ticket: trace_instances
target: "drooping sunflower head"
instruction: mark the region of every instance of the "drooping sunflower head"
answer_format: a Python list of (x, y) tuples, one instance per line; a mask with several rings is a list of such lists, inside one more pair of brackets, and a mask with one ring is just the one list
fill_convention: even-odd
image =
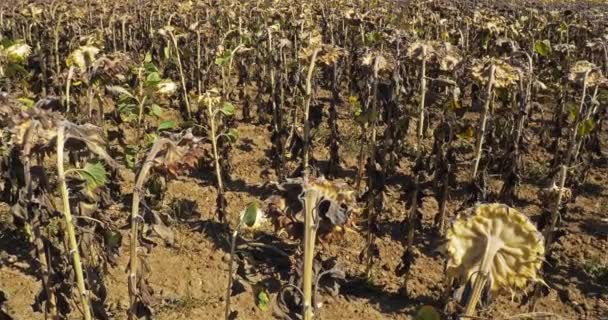
[(303, 190), (302, 195), (311, 192), (315, 193), (317, 196), (319, 216), (326, 219), (334, 226), (341, 227), (349, 222), (352, 214), (356, 209), (356, 201), (354, 191), (346, 183), (330, 181), (323, 177), (313, 178), (312, 177), (302, 183)]
[(473, 281), (482, 269), (487, 266), (489, 286), (492, 292), (509, 291), (513, 294), (516, 289), (521, 289), (530, 281), (542, 281), (538, 272), (541, 267), (545, 251), (542, 236), (526, 216), (514, 209), (502, 204), (495, 203), (479, 205), (459, 216), (447, 232), (448, 274), (462, 283)]

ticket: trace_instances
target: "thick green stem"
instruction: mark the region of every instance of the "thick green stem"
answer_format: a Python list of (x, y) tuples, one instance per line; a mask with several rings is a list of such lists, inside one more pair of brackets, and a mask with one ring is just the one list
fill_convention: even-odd
[(57, 155), (57, 173), (62, 197), (63, 209), (63, 213), (65, 220), (66, 226), (65, 226), (68, 237), (68, 242), (72, 259), (76, 281), (82, 307), (83, 315), (85, 320), (92, 320), (88, 295), (85, 284), (81, 260), (78, 248), (78, 243), (76, 238), (75, 229), (69, 203), (69, 195), (67, 187), (63, 163), (64, 158), (65, 129), (64, 125), (59, 125), (57, 133), (57, 147), (56, 151)]

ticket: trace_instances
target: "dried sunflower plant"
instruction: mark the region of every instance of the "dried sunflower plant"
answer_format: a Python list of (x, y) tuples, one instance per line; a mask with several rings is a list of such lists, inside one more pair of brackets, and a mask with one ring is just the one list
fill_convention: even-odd
[(464, 313), (465, 318), (474, 316), (476, 307), (481, 297), (502, 292), (509, 292), (514, 297), (516, 290), (524, 290), (529, 282), (542, 282), (539, 272), (543, 262), (545, 248), (542, 235), (525, 215), (514, 209), (502, 204), (480, 204), (459, 215), (447, 233), (447, 251), (448, 255), (447, 272), (449, 287), (454, 281), (460, 288), (457, 292), (461, 293), (468, 288), (468, 296)]

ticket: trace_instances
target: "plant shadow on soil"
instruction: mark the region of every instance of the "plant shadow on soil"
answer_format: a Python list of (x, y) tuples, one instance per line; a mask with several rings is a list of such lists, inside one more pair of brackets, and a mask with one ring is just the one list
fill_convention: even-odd
[(585, 232), (599, 239), (608, 239), (608, 220), (603, 220), (596, 218), (594, 219), (588, 219), (583, 221), (582, 226)]
[[(23, 263), (14, 264), (10, 265), (25, 274), (35, 277), (39, 277), (39, 272), (38, 267), (39, 263), (33, 258), (29, 252), (34, 249), (32, 247), (23, 236), (13, 231), (2, 230), (0, 237), (0, 246), (2, 255), (12, 256), (16, 257), (16, 261), (23, 262)], [(0, 255), (0, 265), (3, 264), (4, 257)]]
[(382, 313), (389, 314), (402, 313), (413, 305), (432, 305), (438, 307), (440, 307), (436, 298), (425, 296), (419, 296), (418, 298), (414, 299), (409, 298), (403, 294), (392, 292), (387, 292), (383, 286), (371, 283), (364, 278), (356, 277), (347, 277), (342, 286), (340, 292), (346, 299), (353, 298), (358, 298), (367, 300), (369, 304), (377, 306)]

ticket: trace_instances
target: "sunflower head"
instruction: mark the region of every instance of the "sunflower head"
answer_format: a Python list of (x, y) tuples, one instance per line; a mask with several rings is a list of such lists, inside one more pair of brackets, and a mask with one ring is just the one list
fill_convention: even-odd
[(525, 215), (501, 203), (478, 205), (464, 214), (460, 215), (447, 232), (447, 244), (448, 260), (447, 271), (449, 275), (463, 283), (469, 280), (473, 281), (483, 267), (487, 270), (489, 287), (492, 292), (507, 290), (513, 293), (516, 289), (521, 289), (530, 281), (542, 281), (538, 272), (541, 267), (545, 251), (542, 236)]

